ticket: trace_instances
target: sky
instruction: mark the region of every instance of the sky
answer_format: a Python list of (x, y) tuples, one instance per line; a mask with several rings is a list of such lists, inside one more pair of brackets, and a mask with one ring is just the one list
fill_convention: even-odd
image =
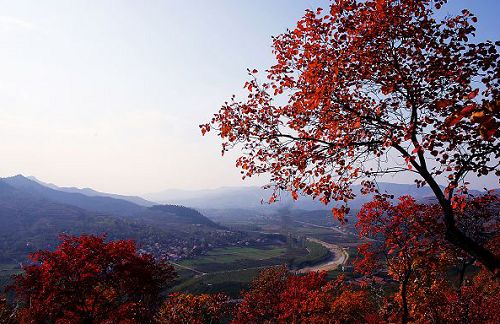
[[(63, 186), (91, 187), (97, 190), (126, 194), (142, 194), (171, 188), (186, 189), (203, 189), (223, 186), (260, 185), (266, 182), (265, 177), (242, 182), (239, 172), (233, 165), (237, 152), (221, 157), (219, 140), (214, 136), (201, 137), (198, 125), (207, 121), (232, 94), (242, 94), (242, 87), (247, 78), (246, 68), (263, 70), (272, 64), (271, 37), (293, 27), (306, 8), (327, 7), (327, 1), (274, 0), (222, 0), (78, 1), (31, 1), (0, 1), (0, 176), (28, 175)], [(465, 6), (479, 17), (478, 39), (500, 39), (497, 15), (500, 10), (500, 0), (458, 0), (451, 3), (445, 10), (452, 12)]]

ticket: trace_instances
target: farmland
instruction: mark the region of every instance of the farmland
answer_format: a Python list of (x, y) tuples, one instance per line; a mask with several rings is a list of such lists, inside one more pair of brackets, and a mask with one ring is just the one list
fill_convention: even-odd
[(239, 297), (242, 289), (247, 289), (251, 280), (264, 268), (277, 265), (287, 265), (291, 270), (312, 269), (321, 264), (328, 264), (327, 269), (333, 269), (330, 277), (336, 276), (341, 270), (335, 269), (339, 264), (350, 263), (349, 254), (355, 250), (357, 238), (351, 234), (330, 224), (319, 224), (289, 220), (285, 227), (280, 218), (269, 218), (265, 220), (261, 219), (257, 227), (249, 228), (243, 219), (230, 220), (232, 228), (258, 233), (272, 235), (281, 235), (283, 242), (256, 246), (215, 248), (202, 255), (191, 259), (185, 259), (174, 264), (179, 272), (180, 278), (171, 291), (185, 291), (195, 293), (211, 293), (223, 291), (235, 298)]

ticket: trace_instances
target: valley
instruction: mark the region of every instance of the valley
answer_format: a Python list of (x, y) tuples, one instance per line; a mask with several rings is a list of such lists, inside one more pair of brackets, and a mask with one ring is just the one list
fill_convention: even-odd
[[(171, 289), (172, 292), (182, 291), (194, 293), (211, 293), (224, 292), (235, 298), (239, 298), (242, 289), (248, 289), (251, 281), (262, 269), (270, 266), (285, 265), (294, 272), (299, 273), (322, 271), (327, 271), (332, 278), (341, 273), (349, 277), (352, 276), (352, 261), (356, 254), (357, 238), (341, 230), (336, 226), (318, 225), (300, 221), (292, 221), (284, 228), (281, 223), (281, 217), (266, 217), (259, 222), (258, 228), (247, 232), (285, 238), (282, 244), (275, 243), (267, 245), (216, 249), (210, 251), (205, 255), (181, 261), (175, 264), (180, 276), (178, 284)], [(235, 219), (225, 225), (232, 228), (246, 228), (250, 226), (241, 219)], [(301, 217), (300, 211), (294, 211), (294, 217)]]
[[(137, 242), (139, 252), (153, 254), (156, 258), (170, 261), (176, 269), (178, 277), (170, 292), (180, 291), (198, 293), (224, 292), (235, 298), (239, 297), (242, 289), (247, 289), (251, 280), (264, 268), (283, 264), (296, 273), (326, 270), (331, 278), (342, 272), (348, 276), (352, 275), (352, 261), (356, 256), (356, 248), (359, 242), (352, 220), (343, 225), (334, 220), (329, 209), (303, 197), (293, 204), (285, 194), (282, 201), (274, 205), (256, 203), (264, 193), (252, 188), (233, 190), (226, 189), (211, 191), (201, 196), (191, 196), (192, 200), (186, 198), (183, 203), (191, 208), (175, 204), (160, 204), (137, 197), (103, 193), (88, 188), (60, 187), (40, 181), (32, 177), (18, 176), (0, 179), (0, 270), (0, 284), (5, 287), (11, 275), (20, 271), (22, 265), (28, 262), (27, 255), (40, 249), (50, 249), (56, 246), (61, 233), (70, 235), (91, 234), (106, 235), (108, 240), (131, 239)], [(232, 199), (238, 194), (240, 199)]]

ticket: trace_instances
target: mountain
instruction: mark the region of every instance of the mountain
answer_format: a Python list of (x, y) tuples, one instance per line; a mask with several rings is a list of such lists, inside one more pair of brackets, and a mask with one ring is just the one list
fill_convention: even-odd
[(68, 192), (56, 190), (42, 185), (21, 175), (0, 179), (2, 181), (19, 190), (60, 203), (74, 206), (91, 211), (110, 214), (120, 216), (133, 216), (141, 212), (145, 207), (135, 204), (125, 200), (100, 196), (89, 196), (79, 193)]
[[(49, 249), (55, 247), (60, 232), (76, 235), (81, 233), (94, 234), (106, 233), (109, 239), (134, 239), (149, 252), (161, 254), (170, 249), (185, 248), (189, 251), (198, 242), (206, 241), (207, 234), (217, 238), (215, 234), (221, 227), (193, 209), (180, 206), (157, 206), (147, 207), (136, 205), (127, 201), (106, 197), (90, 197), (77, 193), (63, 192), (48, 188), (22, 176), (0, 179), (0, 264), (24, 261), (28, 253), (41, 249)], [(101, 211), (119, 211), (115, 214)]]
[(56, 190), (42, 185), (21, 175), (0, 179), (0, 182), (4, 183), (17, 190), (37, 199), (46, 199), (58, 203), (77, 207), (88, 211), (120, 217), (131, 217), (136, 220), (141, 221), (146, 218), (150, 224), (156, 221), (166, 224), (172, 223), (197, 224), (205, 225), (214, 227), (218, 226), (197, 211), (183, 206), (155, 205), (149, 207), (141, 206), (126, 200), (102, 196), (89, 196), (79, 193)]
[(99, 192), (90, 188), (65, 187), (61, 187), (51, 183), (47, 183), (40, 180), (32, 176), (25, 177), (26, 178), (46, 187), (59, 191), (71, 193), (79, 193), (88, 196), (93, 197), (97, 196), (102, 197), (108, 197), (118, 199), (125, 200), (138, 205), (148, 207), (155, 205), (156, 204), (152, 202), (137, 196), (130, 196)]
[(222, 228), (222, 227), (203, 215), (198, 211), (194, 209), (175, 205), (154, 205), (156, 206), (149, 207), (139, 215), (139, 219), (146, 224), (163, 225), (167, 226), (173, 224), (191, 224), (204, 225), (213, 228)]
[(54, 247), (60, 233), (70, 233), (74, 234), (85, 233), (120, 233), (128, 232), (126, 223), (118, 218), (90, 212), (74, 206), (62, 204), (46, 199), (35, 194), (24, 192), (13, 187), (0, 180), (0, 263), (18, 261), (24, 258), (28, 253), (43, 248), (49, 248)]
[[(173, 204), (178, 204), (200, 209), (278, 209), (285, 208), (307, 210), (330, 209), (335, 203), (331, 203), (327, 207), (318, 201), (306, 196), (299, 196), (298, 200), (294, 201), (288, 192), (282, 192), (280, 198), (277, 202), (270, 205), (266, 203), (271, 194), (271, 190), (265, 190), (260, 187), (223, 187), (216, 189), (191, 191), (181, 190), (168, 190), (157, 193), (145, 195), (145, 197), (159, 202)], [(415, 184), (404, 184), (386, 183), (382, 182), (378, 184), (381, 192), (386, 192), (392, 194), (397, 197), (404, 195), (411, 195), (418, 200), (424, 199), (433, 196), (432, 190), (429, 187), (417, 188)], [(361, 185), (354, 185), (353, 189), (357, 196), (354, 200), (348, 203), (354, 209), (360, 208), (363, 204), (371, 199), (371, 195), (365, 196), (360, 194)]]

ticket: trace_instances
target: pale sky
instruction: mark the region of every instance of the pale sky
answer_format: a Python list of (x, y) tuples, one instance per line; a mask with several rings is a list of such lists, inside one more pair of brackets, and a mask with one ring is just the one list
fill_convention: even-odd
[[(198, 125), (207, 121), (232, 94), (241, 94), (247, 68), (265, 69), (272, 64), (271, 37), (293, 27), (306, 8), (327, 7), (327, 1), (274, 0), (120, 1), (33, 1), (13, 0), (0, 2), (0, 176), (9, 176), (21, 173), (64, 186), (92, 187), (97, 190), (126, 194), (139, 194), (171, 188), (196, 189), (230, 186), (264, 184), (264, 179), (241, 182), (239, 171), (234, 166), (235, 153), (220, 157), (220, 142), (213, 136), (200, 137)], [(499, 0), (451, 0), (450, 10), (467, 7), (479, 16), (478, 38), (499, 40), (498, 14), (500, 6)]]

